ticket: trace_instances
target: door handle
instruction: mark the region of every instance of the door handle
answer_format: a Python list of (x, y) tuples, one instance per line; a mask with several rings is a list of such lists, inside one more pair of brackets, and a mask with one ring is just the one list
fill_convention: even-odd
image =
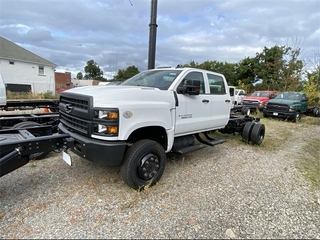
[(230, 100), (226, 99), (228, 100), (225, 100), (225, 102), (230, 103)]
[(210, 101), (206, 99), (205, 99), (201, 101), (204, 103), (208, 103)]

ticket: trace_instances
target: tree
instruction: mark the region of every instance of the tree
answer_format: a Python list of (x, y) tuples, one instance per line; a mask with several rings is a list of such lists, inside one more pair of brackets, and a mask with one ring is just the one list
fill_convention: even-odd
[(137, 67), (133, 66), (129, 66), (126, 70), (122, 69), (119, 69), (117, 75), (114, 76), (114, 80), (117, 81), (123, 81), (130, 78), (139, 73), (139, 71)]
[(263, 53), (257, 53), (255, 58), (257, 64), (257, 76), (263, 79), (267, 84), (269, 88), (270, 86), (273, 90), (284, 91), (288, 90), (291, 91), (300, 91), (302, 87), (301, 82), (301, 77), (303, 66), (303, 61), (298, 59), (301, 50), (299, 47), (281, 46), (275, 46), (270, 48), (264, 47)]
[(316, 52), (314, 52), (314, 56), (313, 59), (308, 59), (307, 58), (309, 71), (307, 71), (308, 79), (311, 79), (311, 76), (313, 76), (314, 81), (317, 86), (318, 91), (320, 91), (320, 52), (318, 51)]
[(80, 80), (83, 79), (83, 74), (80, 72), (78, 72), (76, 78)]
[(94, 60), (89, 60), (88, 62), (87, 60), (87, 64), (84, 68), (86, 74), (85, 74), (84, 78), (86, 79), (99, 80), (103, 80), (103, 72)]

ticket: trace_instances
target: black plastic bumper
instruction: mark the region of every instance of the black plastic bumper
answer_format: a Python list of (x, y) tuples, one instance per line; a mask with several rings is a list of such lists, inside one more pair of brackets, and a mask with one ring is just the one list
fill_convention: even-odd
[(74, 140), (74, 146), (71, 150), (78, 155), (90, 161), (100, 165), (113, 166), (119, 166), (123, 159), (126, 148), (126, 142), (122, 141), (107, 141), (97, 140), (92, 138), (88, 138), (74, 133), (69, 131), (60, 123), (58, 127), (60, 132), (64, 133), (68, 133)]
[(269, 111), (265, 109), (263, 109), (263, 112), (265, 116), (276, 117), (286, 119), (293, 119), (295, 117), (296, 113), (294, 112), (289, 112), (291, 113), (285, 112), (286, 113), (282, 112), (279, 112)]

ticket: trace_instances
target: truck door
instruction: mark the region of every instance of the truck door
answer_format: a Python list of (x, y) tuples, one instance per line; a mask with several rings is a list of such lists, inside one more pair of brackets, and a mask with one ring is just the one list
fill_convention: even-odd
[(218, 74), (206, 73), (208, 81), (209, 87), (208, 97), (210, 100), (209, 124), (210, 128), (223, 128), (227, 123), (229, 119), (230, 114), (231, 102), (231, 98), (229, 94), (227, 84), (222, 74)]
[(306, 95), (307, 94), (302, 94), (301, 101), (301, 111), (302, 113), (307, 111), (308, 105), (308, 99)]
[(191, 133), (204, 131), (209, 127), (208, 123), (210, 110), (210, 100), (205, 92), (204, 76), (202, 72), (193, 71), (186, 74), (183, 79), (179, 84), (179, 86), (183, 86), (188, 80), (200, 80), (200, 95), (178, 94), (178, 105), (176, 109), (176, 124), (175, 135), (178, 136), (181, 134)]

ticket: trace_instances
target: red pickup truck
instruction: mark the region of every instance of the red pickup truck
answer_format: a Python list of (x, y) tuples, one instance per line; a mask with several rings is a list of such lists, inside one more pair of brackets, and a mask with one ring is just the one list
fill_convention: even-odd
[(269, 100), (274, 98), (276, 96), (276, 92), (275, 91), (263, 90), (253, 92), (250, 96), (245, 97), (242, 102), (242, 107), (243, 111), (247, 112), (248, 110), (252, 111), (256, 111), (258, 109), (262, 112), (265, 105)]

